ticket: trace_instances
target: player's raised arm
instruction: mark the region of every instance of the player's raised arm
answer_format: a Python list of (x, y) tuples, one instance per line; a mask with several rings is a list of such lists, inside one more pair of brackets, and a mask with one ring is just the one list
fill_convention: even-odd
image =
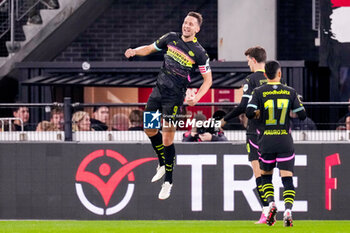
[(187, 98), (187, 103), (191, 106), (193, 106), (198, 103), (198, 102), (206, 93), (208, 91), (212, 84), (212, 74), (210, 70), (205, 73), (202, 73), (202, 76), (204, 80), (199, 90), (195, 96)]
[(158, 51), (155, 47), (154, 43), (151, 43), (153, 44), (138, 47), (134, 49), (130, 48), (125, 51), (125, 57), (128, 58), (136, 56), (146, 56), (150, 54)]

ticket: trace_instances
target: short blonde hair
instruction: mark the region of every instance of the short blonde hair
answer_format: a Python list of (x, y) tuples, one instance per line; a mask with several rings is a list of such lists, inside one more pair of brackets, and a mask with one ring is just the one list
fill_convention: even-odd
[(85, 116), (89, 116), (89, 113), (84, 111), (78, 111), (74, 113), (72, 117), (72, 130), (73, 132), (78, 131), (80, 130), (78, 124)]

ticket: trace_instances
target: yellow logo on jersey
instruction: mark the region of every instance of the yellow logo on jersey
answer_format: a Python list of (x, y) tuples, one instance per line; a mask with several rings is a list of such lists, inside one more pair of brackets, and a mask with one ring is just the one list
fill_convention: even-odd
[(264, 135), (288, 135), (288, 132), (284, 129), (280, 130), (266, 130), (264, 131)]
[(195, 54), (191, 51), (187, 52), (189, 53), (189, 55), (193, 57), (194, 55)]
[(188, 67), (192, 67), (193, 64), (195, 64), (195, 62), (192, 58), (182, 51), (173, 46), (169, 45), (168, 46), (167, 55), (168, 55), (174, 59), (176, 61), (182, 65)]
[(277, 91), (278, 90), (275, 90), (271, 91), (267, 91), (262, 93), (264, 98), (265, 97), (268, 95), (290, 95), (290, 91), (285, 90), (281, 90)]

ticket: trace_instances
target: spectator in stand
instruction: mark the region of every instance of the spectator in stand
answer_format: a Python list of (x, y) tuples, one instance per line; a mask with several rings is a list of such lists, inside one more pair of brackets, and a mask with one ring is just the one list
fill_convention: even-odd
[(128, 130), (129, 126), (129, 121), (128, 117), (124, 114), (120, 113), (116, 113), (118, 114), (113, 115), (112, 122), (112, 130), (117, 131), (124, 131)]
[[(336, 126), (336, 130), (350, 130), (350, 105), (348, 105), (348, 111), (343, 117), (339, 119)], [(349, 103), (350, 103), (350, 98), (348, 99)]]
[[(307, 117), (303, 120), (301, 120), (299, 119), (297, 114), (291, 111), (290, 114), (290, 128), (293, 130), (317, 130), (317, 128), (315, 124), (312, 119), (306, 116)], [(297, 96), (300, 102), (304, 101), (302, 96), (298, 94), (298, 96)]]
[[(35, 127), (29, 124), (28, 123), (30, 115), (29, 110), (27, 107), (21, 106), (23, 107), (18, 107), (13, 109), (13, 116), (22, 120), (23, 126), (23, 130), (26, 131), (35, 131)], [(14, 130), (17, 131), (21, 131), (21, 121), (19, 120), (14, 120)]]
[(106, 106), (98, 106), (93, 108), (93, 118), (90, 119), (91, 124), (91, 128), (92, 128), (96, 131), (104, 131), (108, 130), (108, 125), (107, 125), (109, 118), (109, 108)]
[(59, 131), (59, 130), (54, 123), (47, 121), (42, 121), (41, 123), (40, 121), (36, 128), (36, 131)]
[(54, 108), (51, 110), (51, 114), (50, 123), (52, 123), (57, 130), (58, 131), (63, 131), (64, 129), (64, 120), (63, 109), (61, 108)]
[(139, 110), (132, 110), (129, 116), (130, 126), (128, 130), (135, 131), (139, 130), (143, 130), (143, 112)]
[(292, 130), (317, 130), (317, 128), (315, 124), (311, 118), (307, 117), (304, 120), (300, 120), (297, 115), (296, 113), (290, 112), (290, 125)]
[(72, 121), (72, 130), (73, 132), (80, 131), (89, 131), (91, 130), (91, 126), (89, 113), (82, 111), (78, 111), (73, 114)]
[[(192, 130), (187, 132), (183, 134), (183, 142), (205, 142), (212, 141), (210, 142), (219, 141), (227, 141), (227, 139), (223, 132), (219, 129), (214, 128), (210, 127), (209, 128), (201, 127), (202, 128), (193, 127)], [(197, 121), (202, 121), (202, 122), (206, 121), (206, 116), (202, 114), (199, 113), (193, 118)], [(214, 112), (213, 118), (217, 120)], [(224, 113), (221, 118), (226, 114)]]
[(346, 124), (345, 128), (346, 130), (350, 130), (350, 116), (348, 116), (347, 118), (346, 116), (346, 120), (345, 124)]

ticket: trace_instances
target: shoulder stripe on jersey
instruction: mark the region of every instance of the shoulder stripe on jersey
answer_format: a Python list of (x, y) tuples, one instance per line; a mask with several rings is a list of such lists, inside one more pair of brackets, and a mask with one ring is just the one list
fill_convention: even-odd
[(242, 97), (243, 99), (243, 97), (250, 98), (251, 96), (252, 95), (243, 94)]
[(300, 107), (291, 111), (294, 113), (301, 111), (306, 109), (302, 106), (303, 107)]
[(248, 103), (247, 108), (249, 107), (253, 107), (251, 108), (257, 109), (257, 105), (253, 104), (249, 104)]
[(156, 42), (153, 43), (155, 44), (153, 44), (156, 50), (158, 51), (162, 51), (162, 49), (158, 48), (156, 44)]

